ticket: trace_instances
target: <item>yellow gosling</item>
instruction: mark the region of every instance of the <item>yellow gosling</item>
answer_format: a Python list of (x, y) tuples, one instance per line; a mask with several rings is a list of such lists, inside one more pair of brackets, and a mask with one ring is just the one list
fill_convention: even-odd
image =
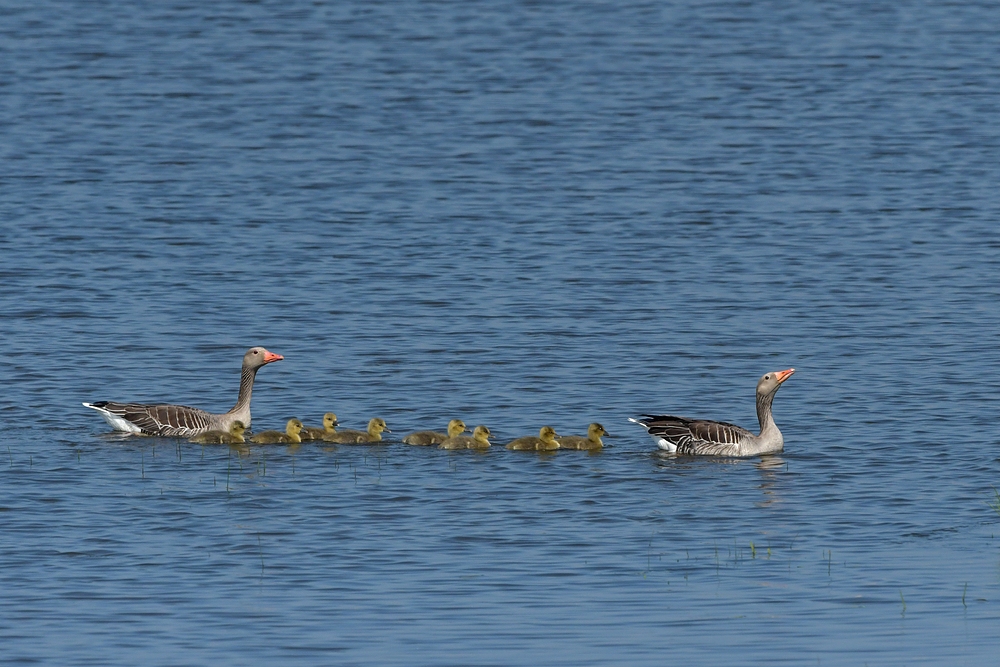
[(527, 436), (516, 439), (508, 444), (506, 448), (510, 450), (543, 451), (547, 451), (559, 449), (559, 442), (555, 439), (559, 436), (551, 426), (544, 426), (540, 429), (538, 437), (532, 436)]
[(450, 438), (458, 436), (467, 431), (467, 427), (463, 421), (458, 419), (451, 419), (448, 424), (446, 433), (431, 431), (420, 431), (412, 433), (404, 437), (402, 442), (406, 444), (424, 446), (439, 444)]
[(264, 431), (251, 437), (250, 442), (258, 444), (297, 444), (302, 442), (300, 434), (303, 428), (303, 424), (300, 420), (293, 418), (287, 422), (285, 432), (273, 431)]
[(313, 427), (304, 427), (300, 435), (302, 441), (313, 440), (321, 440), (327, 435), (336, 433), (336, 427), (339, 423), (336, 414), (329, 412), (324, 414), (323, 419), (323, 428)]
[(380, 418), (372, 418), (368, 424), (367, 431), (361, 431), (345, 429), (324, 437), (324, 442), (331, 442), (343, 444), (359, 444), (380, 442), (382, 439), (381, 435), (382, 431), (391, 432), (387, 427), (385, 421)]
[(559, 437), (558, 441), (561, 449), (589, 450), (593, 451), (603, 449), (603, 443), (600, 437), (609, 435), (600, 423), (591, 423), (588, 428), (588, 434), (586, 437), (573, 435)]
[(237, 420), (233, 422), (228, 431), (209, 431), (190, 438), (189, 442), (200, 444), (240, 444), (245, 442), (244, 437), (245, 427), (242, 421)]
[(448, 438), (439, 445), (439, 448), (448, 450), (469, 449), (483, 450), (489, 448), (491, 444), (488, 439), (491, 435), (490, 429), (483, 425), (479, 425), (474, 430), (472, 436), (456, 435)]

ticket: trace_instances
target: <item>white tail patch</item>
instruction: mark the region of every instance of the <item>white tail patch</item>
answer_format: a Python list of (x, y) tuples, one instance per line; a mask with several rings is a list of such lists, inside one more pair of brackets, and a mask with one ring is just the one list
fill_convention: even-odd
[(653, 436), (659, 449), (669, 452), (676, 452), (677, 448), (677, 445), (666, 440), (667, 439), (660, 438)]
[(139, 427), (119, 416), (114, 414), (103, 408), (85, 402), (81, 405), (98, 411), (107, 423), (114, 430), (122, 432), (138, 434), (142, 432)]
[[(677, 448), (677, 445), (663, 438), (658, 435), (650, 434), (650, 436), (656, 444), (659, 449), (669, 452), (676, 452)], [(648, 427), (639, 420), (632, 418), (628, 418), (629, 422), (637, 423), (648, 431)]]

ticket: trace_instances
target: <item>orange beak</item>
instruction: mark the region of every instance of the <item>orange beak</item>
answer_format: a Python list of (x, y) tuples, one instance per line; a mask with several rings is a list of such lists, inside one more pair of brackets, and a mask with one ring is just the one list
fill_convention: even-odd
[(775, 376), (778, 383), (780, 384), (787, 380), (795, 371), (794, 367), (786, 370), (775, 372)]
[(265, 364), (277, 361), (283, 360), (283, 355), (273, 353), (269, 351), (265, 350), (264, 353), (264, 362)]

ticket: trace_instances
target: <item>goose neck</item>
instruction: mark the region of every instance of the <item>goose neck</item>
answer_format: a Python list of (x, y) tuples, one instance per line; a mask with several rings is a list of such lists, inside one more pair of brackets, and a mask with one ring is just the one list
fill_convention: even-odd
[(236, 405), (230, 412), (237, 413), (248, 412), (252, 395), (252, 391), (256, 373), (258, 369), (254, 368), (244, 368), (242, 371), (238, 397)]
[(758, 395), (756, 405), (758, 418), (761, 434), (776, 427), (772, 413), (772, 404), (775, 392), (772, 392), (764, 395)]

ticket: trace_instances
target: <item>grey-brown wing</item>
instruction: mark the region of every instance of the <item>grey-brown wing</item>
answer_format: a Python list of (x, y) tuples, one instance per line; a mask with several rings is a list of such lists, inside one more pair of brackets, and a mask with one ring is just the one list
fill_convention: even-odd
[(745, 439), (754, 435), (741, 427), (729, 423), (703, 420), (694, 420), (681, 417), (662, 415), (657, 416), (647, 415), (639, 420), (651, 435), (660, 437), (675, 445), (678, 453), (704, 455), (731, 455), (738, 452), (739, 446)]
[(196, 434), (208, 429), (210, 414), (201, 410), (185, 406), (171, 405), (127, 404), (106, 402), (94, 404), (126, 420), (140, 428), (145, 434), (164, 436), (188, 436)]

